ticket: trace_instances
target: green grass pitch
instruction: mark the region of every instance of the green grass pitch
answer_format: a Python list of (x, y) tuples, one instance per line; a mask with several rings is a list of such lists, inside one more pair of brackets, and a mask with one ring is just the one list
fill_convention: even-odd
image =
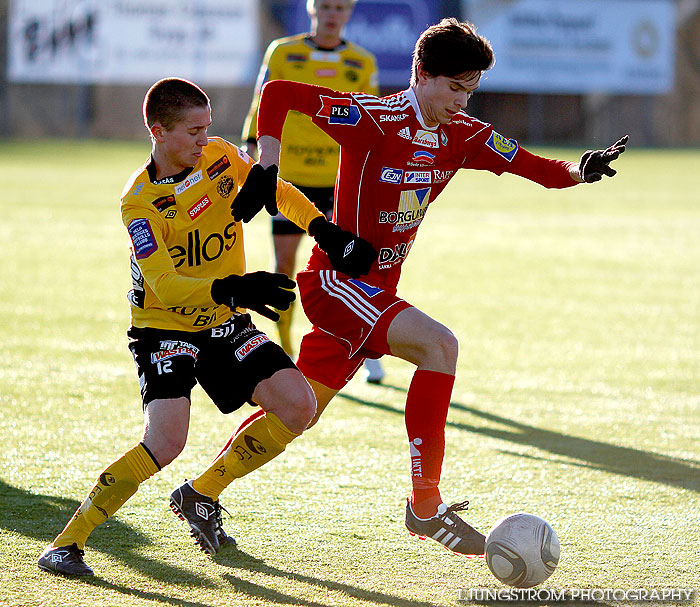
[[(358, 376), (332, 404), (318, 425), (269, 466), (230, 486), (221, 499), (234, 517), (224, 522), (241, 547), (210, 559), (199, 552), (166, 503), (172, 488), (205, 467), (250, 408), (225, 417), (196, 389), (188, 447), (178, 460), (144, 485), (111, 521), (94, 532), (85, 558), (99, 576), (88, 582), (60, 578), (37, 570), (36, 557), (64, 525), (101, 470), (140, 438), (142, 423), (137, 381), (127, 346), (128, 239), (120, 220), (118, 200), (124, 181), (148, 154), (148, 143), (43, 141), (0, 143), (2, 365), (0, 369), (0, 605), (93, 607), (175, 605), (180, 607), (267, 606), (427, 607), (456, 605), (458, 589), (501, 588), (482, 560), (457, 557), (435, 543), (411, 539), (403, 526), (404, 498), (411, 486), (402, 407), (413, 367), (386, 357), (387, 384), (368, 387)], [(447, 450), (442, 486), (446, 500), (472, 500), (466, 519), (485, 532), (497, 518), (524, 509), (551, 522), (563, 544), (560, 564), (545, 586), (554, 589), (700, 587), (700, 151), (631, 150), (617, 162), (618, 177), (596, 184), (553, 192), (512, 176), (462, 171), (429, 211), (405, 268), (399, 294), (454, 330), (460, 342), (459, 366), (447, 430)], [(259, 215), (246, 229), (249, 269), (270, 269), (268, 218)], [(547, 150), (542, 154), (575, 160), (581, 150)], [(308, 326), (298, 307), (294, 330), (297, 341)], [(258, 317), (260, 327), (275, 336), (272, 324)]]

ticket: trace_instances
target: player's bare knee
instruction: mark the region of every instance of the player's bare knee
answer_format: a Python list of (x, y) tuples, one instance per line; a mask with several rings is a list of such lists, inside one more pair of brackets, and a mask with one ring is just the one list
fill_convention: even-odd
[(289, 429), (300, 433), (307, 428), (313, 419), (316, 413), (316, 400), (312, 390), (310, 389), (299, 394), (297, 396), (292, 407), (294, 414), (293, 418), (295, 427)]
[(274, 413), (287, 428), (293, 432), (300, 434), (306, 429), (316, 414), (316, 400), (313, 392), (308, 385), (304, 387), (300, 386), (292, 392), (280, 398), (271, 406), (263, 407), (268, 411)]
[(437, 325), (437, 327), (427, 335), (423, 343), (425, 350), (423, 357), (423, 362), (434, 369), (449, 373), (453, 373), (456, 366), (458, 355), (458, 341), (454, 334), (446, 327), (442, 325)]
[(452, 363), (456, 363), (458, 356), (459, 345), (456, 336), (447, 327), (443, 327), (439, 334), (439, 338), (436, 342), (436, 346), (439, 348), (441, 356), (446, 362)]
[(146, 444), (153, 456), (161, 467), (165, 467), (174, 461), (183, 451), (186, 443), (186, 438), (183, 440), (176, 437), (162, 437), (157, 443), (152, 445)]

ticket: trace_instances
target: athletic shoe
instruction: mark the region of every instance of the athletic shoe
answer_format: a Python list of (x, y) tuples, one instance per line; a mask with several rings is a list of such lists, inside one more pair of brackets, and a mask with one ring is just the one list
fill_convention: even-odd
[(443, 503), (438, 506), (438, 511), (436, 516), (426, 519), (418, 518), (414, 513), (409, 499), (406, 510), (406, 519), (405, 523), (411, 535), (416, 535), (423, 539), (429, 537), (441, 543), (448, 549), (458, 554), (475, 555), (483, 555), (485, 547), (485, 536), (478, 532), (454, 513), (466, 510), (469, 502), (456, 503), (448, 507)]
[(45, 571), (66, 575), (77, 576), (94, 576), (94, 571), (83, 561), (84, 551), (78, 548), (77, 544), (73, 543), (72, 545), (63, 547), (54, 547), (50, 545), (47, 547), (38, 559), (38, 567)]
[(225, 511), (225, 507), (220, 506), (219, 510), (218, 519), (218, 528), (217, 537), (219, 542), (220, 548), (232, 547), (237, 545), (236, 539), (228, 535), (223, 528), (223, 523), (222, 518), (221, 511)]
[(218, 500), (214, 501), (209, 497), (199, 493), (192, 488), (186, 481), (182, 486), (173, 491), (170, 497), (170, 507), (176, 515), (190, 526), (191, 534), (202, 551), (210, 555), (215, 555), (223, 544), (236, 544), (235, 539), (227, 535), (222, 529), (222, 507)]
[(380, 384), (385, 377), (385, 372), (379, 359), (366, 358), (364, 362), (364, 370), (365, 380), (367, 383)]

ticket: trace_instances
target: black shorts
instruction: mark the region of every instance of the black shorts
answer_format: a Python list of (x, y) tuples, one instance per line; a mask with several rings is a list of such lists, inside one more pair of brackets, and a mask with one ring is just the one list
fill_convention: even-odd
[[(330, 219), (332, 213), (334, 201), (334, 187), (308, 187), (295, 185), (316, 207)], [(272, 234), (276, 235), (305, 234), (304, 230), (288, 219), (279, 211), (272, 219)]]
[(129, 347), (136, 363), (144, 406), (155, 399), (190, 398), (192, 388), (198, 382), (222, 413), (229, 413), (237, 409), (250, 400), (257, 385), (281, 369), (296, 368), (289, 356), (275, 343), (253, 325), (249, 314), (238, 314), (219, 326), (196, 332), (190, 332), (149, 328), (129, 328), (128, 335), (130, 339)]

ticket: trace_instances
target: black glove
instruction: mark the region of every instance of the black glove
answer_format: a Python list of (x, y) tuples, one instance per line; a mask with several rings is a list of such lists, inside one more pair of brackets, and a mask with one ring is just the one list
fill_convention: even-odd
[(372, 264), (378, 257), (378, 253), (370, 243), (348, 231), (342, 229), (337, 225), (328, 221), (325, 217), (316, 217), (309, 225), (309, 234), (315, 239), (319, 246), (328, 256), (335, 269), (352, 277), (357, 278), (368, 273)]
[(273, 216), (277, 214), (276, 192), (278, 167), (272, 164), (264, 170), (260, 164), (255, 164), (251, 168), (245, 182), (238, 192), (231, 205), (231, 213), (236, 221), (249, 222), (264, 206), (269, 214)]
[(579, 171), (582, 180), (588, 183), (596, 182), (601, 180), (603, 175), (611, 177), (615, 175), (616, 171), (609, 166), (610, 162), (617, 159), (626, 149), (625, 145), (629, 139), (629, 135), (625, 135), (614, 144), (606, 149), (594, 151), (588, 150), (582, 156), (579, 165)]
[(287, 310), (296, 297), (295, 293), (288, 289), (293, 289), (296, 283), (284, 274), (260, 271), (241, 275), (231, 275), (224, 278), (214, 280), (211, 289), (211, 297), (217, 304), (226, 305), (233, 309), (237, 307), (250, 309), (274, 321), (279, 320), (280, 315), (266, 306), (272, 306), (281, 310)]

